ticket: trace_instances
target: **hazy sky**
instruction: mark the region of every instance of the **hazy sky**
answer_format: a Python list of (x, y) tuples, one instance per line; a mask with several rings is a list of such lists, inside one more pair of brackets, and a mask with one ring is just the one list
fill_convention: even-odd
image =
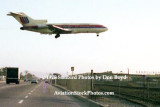
[[(127, 67), (132, 72), (143, 70), (148, 71), (160, 71), (160, 4), (160, 0), (1, 0), (0, 13), (1, 16), (0, 21), (0, 67), (10, 66), (19, 67), (22, 72), (26, 70), (39, 76), (57, 72), (63, 74), (61, 75), (71, 74), (70, 67), (73, 66), (75, 67), (75, 73), (81, 73), (88, 72), (92, 69), (96, 72), (103, 72), (109, 70), (116, 72), (122, 71), (127, 72)], [(6, 15), (9, 11), (16, 12), (23, 12), (35, 19), (47, 19), (49, 23), (96, 23), (104, 25), (109, 29), (108, 31), (103, 33), (98, 37), (94, 34), (73, 34), (61, 35), (61, 37), (57, 39), (54, 38), (55, 35), (44, 35), (37, 33), (27, 31), (23, 31), (19, 29), (21, 26), (14, 18)]]

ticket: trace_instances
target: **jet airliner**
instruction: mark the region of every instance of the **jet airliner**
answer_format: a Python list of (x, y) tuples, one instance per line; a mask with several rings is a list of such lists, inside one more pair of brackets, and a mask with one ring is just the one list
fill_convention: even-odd
[(104, 26), (99, 24), (85, 23), (55, 23), (51, 24), (47, 23), (47, 20), (37, 20), (33, 19), (25, 14), (26, 13), (19, 12), (21, 13), (17, 13), (11, 12), (8, 14), (6, 15), (12, 16), (21, 24), (22, 24), (23, 27), (19, 28), (22, 30), (26, 30), (36, 32), (38, 32), (42, 34), (47, 34), (51, 35), (52, 34), (56, 34), (55, 37), (56, 38), (60, 37), (60, 34), (69, 34), (86, 33), (96, 33), (98, 37), (99, 35), (99, 33), (104, 32), (108, 30), (108, 28)]

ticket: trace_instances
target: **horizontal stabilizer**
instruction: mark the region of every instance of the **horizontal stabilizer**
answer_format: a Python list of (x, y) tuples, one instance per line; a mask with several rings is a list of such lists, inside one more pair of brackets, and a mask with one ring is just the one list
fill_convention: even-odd
[(11, 16), (17, 15), (22, 16), (24, 14), (18, 13), (10, 12), (10, 13), (6, 15)]

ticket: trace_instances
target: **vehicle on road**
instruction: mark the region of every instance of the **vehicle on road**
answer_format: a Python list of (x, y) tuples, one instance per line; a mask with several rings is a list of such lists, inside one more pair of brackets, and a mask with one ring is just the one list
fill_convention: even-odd
[(46, 79), (45, 83), (49, 83)]
[(24, 79), (24, 82), (28, 82), (28, 79)]
[(19, 84), (20, 80), (19, 69), (14, 67), (7, 67), (5, 68), (6, 72), (6, 84), (13, 83)]
[(34, 79), (30, 81), (32, 82), (30, 83), (36, 83), (37, 85), (38, 81), (35, 79)]
[(55, 37), (56, 38), (60, 37), (60, 34), (69, 34), (86, 33), (96, 33), (98, 37), (100, 33), (103, 32), (107, 31), (108, 29), (108, 28), (104, 26), (99, 24), (87, 23), (59, 23), (49, 24), (48, 25), (47, 20), (37, 20), (33, 19), (25, 14), (26, 13), (18, 13), (10, 12), (10, 13), (6, 15), (11, 16), (13, 16), (19, 23), (23, 25), (24, 26), (19, 29), (24, 30), (36, 32), (38, 32), (42, 34), (47, 34), (51, 35), (52, 34), (56, 34)]

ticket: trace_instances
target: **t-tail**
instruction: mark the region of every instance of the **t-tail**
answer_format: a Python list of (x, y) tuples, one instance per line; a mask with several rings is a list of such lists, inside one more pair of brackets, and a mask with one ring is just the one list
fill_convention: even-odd
[(37, 20), (33, 19), (25, 14), (26, 13), (15, 13), (11, 12), (8, 14), (6, 15), (12, 16), (21, 24), (24, 26), (32, 26), (37, 25), (46, 24), (47, 22), (47, 20)]

